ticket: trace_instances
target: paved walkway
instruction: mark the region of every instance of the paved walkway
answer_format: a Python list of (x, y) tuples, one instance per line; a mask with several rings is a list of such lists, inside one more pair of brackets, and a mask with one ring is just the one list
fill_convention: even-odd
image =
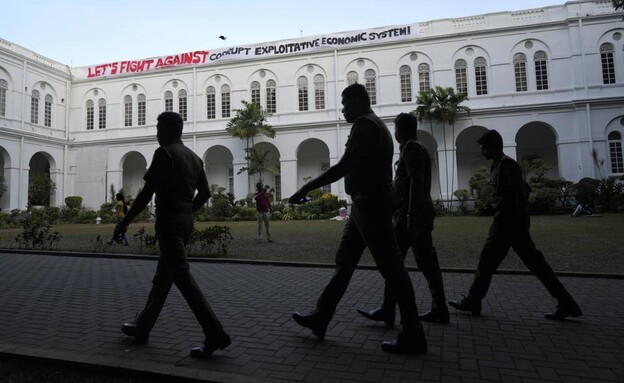
[[(206, 361), (189, 358), (189, 350), (203, 340), (200, 328), (177, 290), (173, 289), (147, 345), (136, 345), (119, 331), (121, 323), (132, 319), (145, 302), (156, 263), (151, 260), (55, 256), (0, 253), (0, 352), (60, 359), (113, 367), (149, 371), (208, 381), (241, 382), (255, 381), (356, 382), (473, 382), (494, 381), (515, 382), (623, 382), (624, 375), (624, 279), (562, 277), (563, 281), (586, 313), (583, 317), (561, 323), (543, 319), (543, 313), (552, 310), (555, 304), (534, 276), (512, 274), (496, 275), (480, 318), (453, 312), (450, 325), (425, 324), (430, 353), (419, 356), (388, 355), (380, 349), (380, 343), (395, 336), (398, 330), (369, 322), (356, 312), (356, 308), (372, 308), (380, 301), (382, 285), (380, 274), (373, 270), (358, 270), (329, 328), (325, 341), (318, 341), (309, 330), (299, 327), (291, 318), (292, 311), (306, 311), (312, 308), (320, 291), (333, 272), (330, 268), (192, 262), (192, 271), (215, 311), (232, 337), (233, 344)], [(460, 297), (469, 285), (473, 275), (467, 273), (444, 273), (448, 298)], [(424, 310), (429, 306), (430, 297), (421, 273), (411, 272), (417, 298)]]

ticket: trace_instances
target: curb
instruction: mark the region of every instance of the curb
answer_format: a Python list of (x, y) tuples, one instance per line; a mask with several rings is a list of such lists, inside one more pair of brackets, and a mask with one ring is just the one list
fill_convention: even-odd
[[(93, 253), (62, 251), (42, 250), (0, 249), (0, 254), (30, 254), (56, 256), (91, 258), (103, 258), (156, 261), (159, 256), (115, 253)], [(327, 268), (334, 268), (335, 264), (304, 262), (299, 262), (260, 260), (251, 260), (237, 259), (197, 257), (187, 257), (189, 262), (200, 263), (211, 263), (240, 264), (266, 266), (289, 267), (304, 267)], [(624, 279), (624, 274), (584, 272), (555, 271), (556, 275), (560, 277), (592, 278), (607, 279)], [(441, 268), (442, 273), (465, 273), (474, 274), (477, 270), (473, 268)], [(525, 275), (533, 275), (533, 273), (527, 270), (497, 269), (496, 274)], [(373, 265), (358, 265), (356, 269), (367, 270), (375, 270), (378, 268)], [(409, 272), (419, 271), (418, 267), (408, 266), (406, 268)]]

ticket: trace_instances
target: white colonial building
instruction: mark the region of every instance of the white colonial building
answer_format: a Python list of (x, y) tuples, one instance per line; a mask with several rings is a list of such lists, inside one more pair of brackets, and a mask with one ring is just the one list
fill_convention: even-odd
[[(287, 198), (310, 177), (317, 176), (341, 157), (350, 128), (341, 115), (340, 91), (355, 80), (369, 88), (375, 112), (392, 127), (392, 119), (399, 113), (415, 110), (418, 91), (437, 86), (451, 87), (468, 93), (471, 115), (460, 115), (454, 127), (421, 121), (419, 136), (439, 159), (434, 166), (433, 197), (445, 199), (457, 188), (468, 186), (468, 180), (476, 168), (487, 164), (480, 156), (475, 140), (487, 129), (498, 129), (504, 138), (505, 152), (518, 160), (529, 154), (542, 156), (552, 167), (549, 176), (575, 181), (584, 177), (623, 176), (622, 141), (624, 130), (624, 23), (608, 1), (570, 1), (563, 5), (426, 22), (262, 44), (74, 68), (55, 62), (0, 38), (0, 164), (7, 188), (0, 202), (2, 210), (27, 207), (29, 173), (48, 172), (57, 186), (49, 204), (60, 207), (66, 196), (82, 195), (85, 206), (96, 209), (109, 198), (110, 184), (136, 195), (156, 147), (156, 116), (164, 110), (180, 112), (186, 120), (183, 140), (205, 161), (209, 182), (224, 187), (239, 199), (246, 197), (253, 179), (238, 171), (246, 165), (243, 140), (228, 136), (225, 126), (243, 100), (258, 102), (273, 115), (268, 122), (277, 130), (276, 138), (257, 137), (256, 145), (269, 151), (279, 174), (264, 174), (264, 182), (276, 188), (278, 198)], [(332, 193), (347, 199), (342, 181), (330, 186)], [(605, 165), (595, 167), (592, 150)]]

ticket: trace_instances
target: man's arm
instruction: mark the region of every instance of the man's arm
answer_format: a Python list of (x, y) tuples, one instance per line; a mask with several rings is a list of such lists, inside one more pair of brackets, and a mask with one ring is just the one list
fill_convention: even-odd
[(198, 210), (208, 201), (211, 196), (210, 190), (208, 184), (207, 178), (202, 166), (202, 171), (199, 178), (197, 187), (198, 193), (194, 196), (193, 203), (193, 208), (192, 206), (193, 212)]
[(155, 185), (151, 182), (146, 182), (144, 186), (131, 206), (128, 212), (122, 220), (120, 225), (116, 226), (113, 236), (114, 238), (118, 238), (125, 229), (132, 221), (132, 220), (142, 212), (151, 200), (155, 190)]
[(338, 181), (348, 173), (351, 167), (350, 163), (351, 159), (346, 152), (345, 154), (338, 163), (330, 168), (319, 176), (304, 185), (294, 194), (289, 199), (289, 203), (300, 203), (303, 198), (311, 191), (331, 183)]

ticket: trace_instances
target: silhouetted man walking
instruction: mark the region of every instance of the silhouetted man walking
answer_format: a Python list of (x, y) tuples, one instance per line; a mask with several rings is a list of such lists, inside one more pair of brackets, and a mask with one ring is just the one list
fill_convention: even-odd
[(312, 330), (315, 335), (323, 340), (328, 325), (347, 287), (364, 250), (368, 246), (380, 272), (388, 282), (400, 308), (403, 330), (396, 339), (382, 343), (382, 349), (387, 352), (400, 353), (423, 353), (427, 351), (427, 345), (422, 326), (419, 319), (412, 285), (400, 255), (392, 223), (393, 200), (392, 189), (392, 169), (393, 141), (387, 126), (370, 110), (370, 99), (364, 86), (358, 83), (346, 87), (342, 93), (343, 114), (348, 122), (353, 124), (342, 159), (324, 173), (306, 184), (289, 199), (290, 203), (300, 203), (307, 193), (322, 186), (345, 178), (346, 192), (351, 195), (353, 202), (350, 217), (345, 226), (342, 238), (337, 252), (335, 273), (317, 301), (316, 309), (308, 315), (294, 313), (293, 318), (301, 325)]
[(480, 137), (478, 141), (483, 155), (487, 160), (493, 160), (491, 168), (491, 182), (495, 190), (494, 216), (486, 242), (481, 252), (478, 267), (467, 297), (460, 300), (450, 300), (448, 304), (462, 311), (468, 311), (475, 315), (480, 315), (483, 300), (489, 288), (493, 275), (512, 247), (524, 263), (539, 279), (549, 292), (558, 302), (556, 312), (544, 315), (547, 319), (562, 320), (569, 316), (577, 317), (582, 315), (581, 309), (559, 280), (541, 252), (537, 250), (529, 232), (530, 221), (527, 205), (527, 201), (530, 188), (523, 179), (521, 169), (517, 162), (503, 153), (503, 142), (499, 132), (490, 129)]
[[(437, 253), (432, 241), (432, 235), (434, 216), (433, 203), (431, 197), (431, 158), (424, 144), (417, 140), (417, 119), (413, 114), (401, 113), (394, 119), (395, 129), (395, 137), (400, 145), (400, 156), (395, 166), (394, 190), (395, 196), (395, 210), (393, 222), (401, 254), (404, 260), (410, 247), (412, 248), (416, 262), (426, 279), (432, 296), (432, 309), (420, 317), (421, 321), (449, 324), (449, 314), (446, 304), (442, 276), (439, 265)], [(384, 300), (381, 307), (370, 311), (357, 310), (360, 314), (372, 320), (383, 321), (389, 325), (393, 325), (395, 321), (395, 311), (396, 301), (391, 293), (391, 289), (386, 281), (386, 287), (384, 291)]]
[(205, 337), (204, 345), (191, 349), (191, 356), (196, 357), (210, 356), (216, 349), (222, 349), (231, 344), (230, 338), (216, 317), (190, 272), (186, 256), (185, 246), (189, 239), (193, 225), (192, 213), (205, 204), (210, 197), (210, 192), (203, 164), (200, 158), (182, 143), (181, 137), (184, 122), (178, 113), (165, 112), (158, 115), (157, 136), (160, 147), (155, 151), (152, 162), (144, 178), (145, 184), (128, 213), (115, 230), (114, 237), (118, 238), (129, 224), (149, 203), (154, 193), (156, 194), (156, 230), (160, 252), (158, 263), (151, 290), (145, 307), (136, 319), (136, 323), (125, 323), (121, 329), (126, 335), (134, 337), (137, 343), (146, 343), (173, 284), (177, 286), (202, 327)]

